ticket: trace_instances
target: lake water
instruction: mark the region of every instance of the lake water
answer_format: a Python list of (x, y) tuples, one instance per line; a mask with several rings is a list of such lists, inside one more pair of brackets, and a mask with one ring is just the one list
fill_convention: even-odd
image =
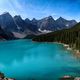
[(74, 56), (73, 56), (71, 52), (66, 50), (63, 46), (63, 45), (58, 44), (54, 43), (39, 43), (33, 42), (30, 40), (16, 40), (14, 41), (10, 41), (0, 42), (0, 71), (4, 73), (5, 73), (5, 75), (9, 77), (14, 78), (17, 80), (59, 80), (59, 78), (65, 75), (80, 76), (80, 60), (78, 59)]

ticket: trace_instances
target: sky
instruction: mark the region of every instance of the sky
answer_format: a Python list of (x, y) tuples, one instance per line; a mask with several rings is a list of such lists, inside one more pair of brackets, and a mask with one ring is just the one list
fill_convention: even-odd
[(60, 17), (60, 16), (64, 18), (69, 20), (74, 19), (78, 21), (80, 21), (80, 0), (0, 0), (0, 14), (4, 13), (5, 12), (9, 12), (12, 16), (17, 15), (21, 15), (22, 18), (27, 18), (31, 19), (33, 18), (40, 19), (44, 17), (51, 16), (53, 16), (54, 19), (56, 19)]

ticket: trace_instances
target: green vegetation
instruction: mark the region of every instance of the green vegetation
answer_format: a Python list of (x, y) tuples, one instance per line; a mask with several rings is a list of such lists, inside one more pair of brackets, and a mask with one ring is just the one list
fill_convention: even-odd
[(50, 33), (38, 36), (37, 35), (34, 39), (33, 37), (33, 41), (44, 42), (58, 42), (66, 44), (70, 44), (68, 45), (74, 49), (78, 49), (80, 52), (80, 23), (79, 23), (73, 27), (69, 29), (66, 29), (57, 31)]

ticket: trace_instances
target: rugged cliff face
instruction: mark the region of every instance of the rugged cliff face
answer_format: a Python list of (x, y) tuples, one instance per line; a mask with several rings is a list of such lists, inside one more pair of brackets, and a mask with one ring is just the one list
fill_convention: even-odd
[(5, 30), (10, 32), (15, 31), (17, 31), (17, 26), (14, 21), (12, 17), (9, 13), (5, 13), (1, 15), (0, 16), (0, 22), (1, 28)]
[(54, 20), (52, 16), (50, 16), (45, 18), (44, 18), (40, 20), (33, 19), (31, 22), (36, 25), (37, 25), (40, 30), (44, 30), (55, 31), (59, 30), (66, 29), (70, 28), (77, 24), (78, 23), (74, 20), (67, 20), (61, 17), (56, 20)]
[(30, 21), (27, 17), (24, 21), (21, 17), (22, 16), (15, 15), (17, 16), (12, 17), (8, 12), (4, 13), (1, 15), (0, 16), (0, 25), (2, 30), (4, 30), (4, 31), (7, 35), (8, 37), (9, 35), (8, 40), (10, 36), (10, 39), (14, 39), (15, 37), (18, 38), (25, 38), (37, 35), (44, 34), (52, 32), (59, 30), (66, 29), (70, 28), (77, 24), (78, 23), (74, 20), (67, 20), (61, 17), (59, 19), (55, 20), (54, 20), (52, 16), (51, 16), (38, 20), (34, 18), (31, 20)]
[[(4, 12), (1, 16), (0, 14), (0, 24), (1, 28), (5, 31), (7, 35), (10, 33), (15, 36), (12, 36), (18, 38), (23, 38), (30, 35), (37, 34), (38, 33), (38, 29), (36, 25), (34, 25), (31, 23), (29, 23), (24, 20), (19, 16), (15, 16), (14, 19), (7, 11), (5, 14)], [(10, 36), (10, 35), (9, 34), (9, 36)]]
[(3, 39), (7, 40), (11, 40), (16, 39), (12, 33), (11, 32), (5, 31), (0, 27), (0, 40), (5, 40)]

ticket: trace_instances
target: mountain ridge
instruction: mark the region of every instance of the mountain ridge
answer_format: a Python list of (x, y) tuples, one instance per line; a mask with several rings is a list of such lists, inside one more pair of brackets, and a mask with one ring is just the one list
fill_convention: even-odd
[[(0, 24), (1, 28), (5, 31), (10, 32), (14, 35), (14, 38), (17, 34), (17, 38), (21, 38), (20, 37), (20, 35), (23, 36), (36, 35), (45, 34), (51, 32), (57, 31), (58, 30), (70, 28), (77, 24), (78, 23), (74, 20), (72, 20), (70, 21), (65, 19), (61, 17), (57, 20), (60, 20), (61, 21), (54, 20), (55, 19), (51, 16), (46, 17), (39, 20), (38, 20), (34, 18), (31, 20), (27, 18), (25, 19), (21, 19), (23, 18), (19, 15), (15, 15), (14, 17), (11, 16), (9, 12), (6, 12), (1, 15), (0, 16)], [(67, 23), (67, 27), (66, 25)], [(19, 34), (19, 37), (18, 36)]]
[[(73, 51), (76, 51), (75, 53), (77, 54), (77, 52), (80, 53), (80, 22), (77, 24), (75, 26), (69, 29), (63, 29), (63, 30), (55, 31), (55, 32), (48, 33), (43, 35), (39, 35), (39, 36), (37, 36), (32, 39), (33, 41), (36, 41), (36, 42), (58, 42), (58, 43), (66, 44), (69, 45), (70, 48), (72, 48)], [(79, 54), (80, 55), (80, 54)], [(78, 56), (78, 55), (77, 56)]]

